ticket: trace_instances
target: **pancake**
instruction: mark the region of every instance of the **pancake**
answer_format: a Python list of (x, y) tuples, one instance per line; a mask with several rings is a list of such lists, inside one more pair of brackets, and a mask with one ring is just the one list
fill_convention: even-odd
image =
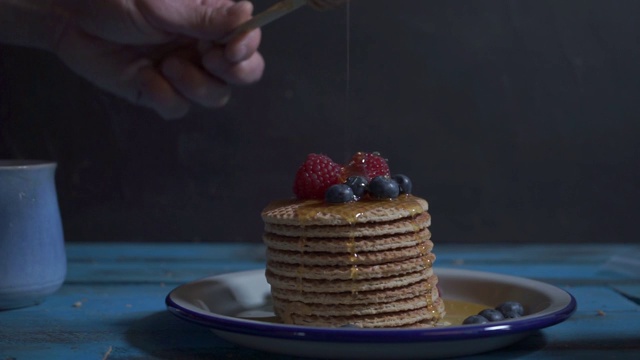
[(431, 232), (426, 228), (414, 233), (398, 234), (392, 237), (387, 236), (367, 237), (357, 237), (346, 239), (352, 243), (345, 244), (345, 238), (323, 238), (319, 237), (313, 238), (313, 241), (306, 241), (306, 237), (285, 236), (272, 233), (264, 233), (263, 238), (264, 243), (271, 249), (295, 251), (306, 253), (318, 252), (337, 253), (350, 253), (354, 251), (357, 253), (365, 251), (378, 251), (408, 247), (417, 246), (421, 243), (430, 245), (427, 250), (429, 251), (433, 248), (433, 243), (425, 241), (431, 239)]
[(426, 200), (410, 195), (404, 195), (396, 199), (390, 200), (382, 200), (358, 201), (341, 204), (329, 204), (316, 200), (284, 200), (272, 202), (262, 211), (262, 218), (265, 224), (277, 224), (299, 226), (306, 226), (315, 225), (326, 226), (349, 225), (363, 223), (378, 223), (413, 217), (428, 210), (428, 204)]
[[(412, 309), (380, 312), (374, 314), (364, 315), (340, 316), (332, 316), (309, 314), (308, 306), (301, 303), (291, 304), (284, 310), (281, 304), (275, 307), (276, 315), (286, 323), (309, 326), (337, 327), (350, 326), (355, 326), (363, 328), (388, 328), (411, 327), (433, 327), (437, 322), (445, 311), (443, 300), (439, 298), (429, 305)], [(401, 301), (400, 306), (405, 305)], [(423, 301), (423, 305), (427, 303)]]
[[(366, 306), (347, 304), (319, 304), (313, 303), (291, 302), (287, 300), (281, 300), (276, 307), (276, 313), (287, 313), (286, 317), (293, 315), (297, 315), (319, 317), (348, 317), (378, 315), (382, 314), (391, 315), (405, 311), (433, 308), (434, 304), (438, 299), (436, 291), (433, 295), (421, 296), (416, 296), (409, 298), (386, 302), (367, 303)], [(410, 322), (424, 321), (424, 317), (420, 319), (414, 319)]]
[[(377, 265), (388, 271), (384, 271), (385, 276), (371, 276), (371, 272), (367, 272), (367, 268), (361, 270), (361, 267), (325, 268), (326, 274), (322, 275), (318, 268), (307, 268), (271, 262), (267, 262), (266, 278), (272, 287), (309, 292), (354, 292), (386, 289), (403, 286), (418, 282), (426, 281), (432, 273), (433, 269), (421, 269), (418, 259), (414, 261), (408, 261), (404, 264)], [(372, 275), (383, 273), (380, 271)], [(343, 283), (337, 280), (344, 280)]]
[(444, 315), (444, 306), (437, 289), (437, 278), (432, 267), (435, 258), (429, 227), (431, 223), (427, 201), (413, 195), (403, 195), (393, 200), (365, 200), (331, 205), (319, 200), (295, 200), (277, 201), (268, 205), (262, 213), (265, 229), (263, 239), (267, 247), (267, 263), (266, 278), (270, 285), (276, 315), (286, 324), (337, 327), (349, 324), (367, 328), (392, 327), (433, 327)]
[(300, 225), (296, 226), (280, 224), (265, 223), (265, 232), (279, 235), (295, 237), (330, 237), (349, 238), (370, 237), (411, 233), (420, 230), (425, 229), (431, 225), (431, 219), (429, 213), (420, 213), (409, 217), (391, 220), (384, 222), (376, 222), (356, 223), (344, 225), (331, 225), (327, 226), (311, 225)]
[[(359, 251), (338, 253), (318, 252), (301, 252), (281, 250), (270, 248), (267, 249), (267, 258), (271, 261), (282, 263), (315, 266), (338, 266), (346, 264), (353, 265), (376, 265), (402, 261), (419, 257), (426, 256), (429, 251), (433, 246), (430, 240), (426, 240), (418, 243), (414, 246), (396, 249), (373, 251)], [(348, 243), (342, 242), (346, 250), (350, 247)], [(358, 256), (352, 256), (353, 252)]]
[(437, 275), (430, 275), (425, 282), (422, 278), (412, 283), (406, 281), (411, 279), (405, 277), (403, 284), (396, 280), (395, 282), (389, 281), (387, 288), (382, 288), (378, 290), (354, 291), (351, 285), (345, 283), (332, 286), (327, 286), (327, 291), (320, 291), (320, 289), (315, 289), (315, 291), (301, 291), (294, 286), (273, 287), (272, 290), (272, 297), (286, 301), (293, 302), (300, 302), (310, 304), (329, 304), (340, 305), (351, 304), (364, 305), (374, 303), (394, 302), (398, 300), (411, 298), (417, 296), (422, 296), (433, 295), (433, 291), (437, 282)]

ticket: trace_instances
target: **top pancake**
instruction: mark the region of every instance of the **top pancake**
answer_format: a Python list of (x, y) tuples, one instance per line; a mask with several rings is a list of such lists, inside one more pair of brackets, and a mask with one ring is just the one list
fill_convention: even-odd
[(408, 217), (413, 217), (428, 210), (428, 204), (426, 200), (412, 195), (401, 195), (400, 197), (390, 200), (362, 200), (348, 203), (336, 204), (328, 204), (321, 200), (284, 200), (272, 202), (262, 211), (262, 219), (267, 224), (274, 224), (298, 226), (323, 225), (331, 226), (383, 222), (391, 221)]

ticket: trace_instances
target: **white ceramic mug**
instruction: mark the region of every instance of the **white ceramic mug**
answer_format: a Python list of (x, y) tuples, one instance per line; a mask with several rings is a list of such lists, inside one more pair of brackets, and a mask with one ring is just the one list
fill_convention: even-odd
[(58, 290), (64, 281), (66, 273), (66, 258), (62, 227), (54, 179), (56, 164), (51, 162), (23, 160), (0, 160), (0, 310), (16, 308), (39, 304), (47, 296)]

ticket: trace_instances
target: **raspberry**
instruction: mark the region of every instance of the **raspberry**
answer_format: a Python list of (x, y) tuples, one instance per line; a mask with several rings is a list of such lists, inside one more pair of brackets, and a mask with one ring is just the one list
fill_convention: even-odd
[(390, 176), (390, 171), (386, 160), (380, 156), (380, 154), (375, 152), (373, 153), (357, 152), (352, 158), (345, 168), (345, 172), (344, 177), (357, 176), (362, 176), (369, 180), (370, 180), (377, 176), (384, 176), (386, 177)]
[(342, 167), (338, 164), (332, 161), (329, 157), (319, 154), (309, 154), (305, 162), (297, 171), (293, 187), (293, 191), (297, 198), (302, 199), (323, 199), (325, 195), (325, 191), (332, 185), (342, 183), (341, 175), (342, 173)]

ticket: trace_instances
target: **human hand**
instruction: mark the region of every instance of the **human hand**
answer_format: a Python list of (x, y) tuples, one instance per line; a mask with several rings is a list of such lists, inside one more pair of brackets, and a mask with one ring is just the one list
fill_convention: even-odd
[(53, 45), (53, 51), (74, 71), (98, 86), (130, 101), (153, 109), (163, 117), (169, 119), (184, 116), (193, 103), (208, 107), (219, 107), (224, 105), (230, 97), (230, 86), (250, 84), (259, 80), (264, 70), (264, 60), (257, 50), (261, 37), (260, 29), (225, 44), (216, 42), (252, 16), (253, 6), (249, 1), (235, 2), (231, 0), (108, 0), (99, 2), (82, 0), (59, 0), (62, 12), (66, 13), (67, 23)]

